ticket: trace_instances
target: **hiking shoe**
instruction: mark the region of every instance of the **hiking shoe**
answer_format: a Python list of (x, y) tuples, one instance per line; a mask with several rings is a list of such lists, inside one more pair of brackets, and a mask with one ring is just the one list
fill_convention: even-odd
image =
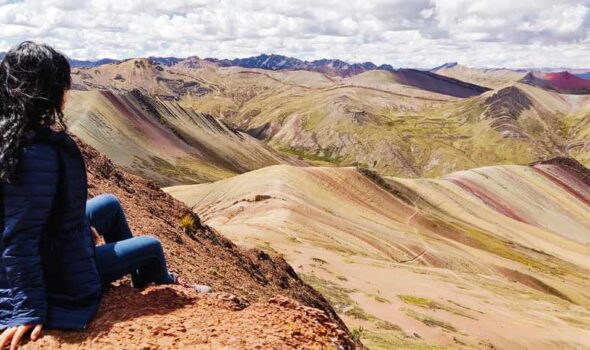
[(204, 294), (208, 293), (212, 291), (212, 289), (210, 286), (197, 284), (192, 284), (187, 281), (182, 277), (176, 274), (172, 273), (173, 279), (173, 283), (181, 286), (195, 290), (196, 292), (200, 294)]
[(189, 288), (192, 288), (201, 294), (206, 294), (211, 292), (212, 290), (212, 288), (206, 285), (192, 284), (193, 285), (188, 285)]

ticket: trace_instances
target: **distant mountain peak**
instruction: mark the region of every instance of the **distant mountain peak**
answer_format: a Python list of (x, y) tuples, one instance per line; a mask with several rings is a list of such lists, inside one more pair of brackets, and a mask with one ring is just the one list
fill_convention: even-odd
[(582, 79), (566, 71), (562, 71), (558, 72), (551, 72), (545, 73), (545, 75), (546, 79), (551, 80), (562, 79), (573, 80)]
[(197, 56), (190, 56), (182, 60), (177, 63), (176, 64), (177, 67), (192, 68), (192, 69), (197, 68), (199, 68), (207, 66), (214, 65), (212, 62), (206, 59), (203, 59)]
[(157, 57), (151, 56), (147, 58), (152, 64), (159, 64), (167, 66), (171, 66), (174, 65), (183, 60), (183, 58), (171, 57)]
[(437, 70), (448, 69), (453, 68), (459, 66), (459, 63), (457, 62), (449, 62), (445, 63), (432, 69), (431, 70), (431, 71), (436, 72)]
[(304, 62), (298, 59), (281, 55), (273, 54), (261, 54), (261, 55), (244, 58), (228, 59), (207, 58), (206, 60), (217, 64), (221, 66), (237, 66), (245, 68), (255, 68), (272, 70), (291, 69), (303, 69)]
[(546, 73), (538, 72), (528, 72), (520, 81), (520, 82), (539, 87), (556, 91), (561, 93), (582, 94), (590, 94), (590, 80), (588, 80), (573, 74), (567, 71), (561, 71), (559, 72), (550, 72)]
[(393, 71), (392, 65), (384, 65), (378, 66), (371, 62), (357, 63), (351, 63), (338, 59), (319, 59), (311, 61), (306, 61), (296, 58), (274, 54), (261, 54), (261, 55), (244, 58), (228, 59), (223, 59), (207, 58), (206, 60), (217, 64), (221, 66), (237, 66), (245, 68), (254, 68), (272, 70), (281, 70), (285, 69), (296, 70), (304, 70), (315, 71), (330, 75), (348, 76), (364, 72), (369, 70), (382, 69)]

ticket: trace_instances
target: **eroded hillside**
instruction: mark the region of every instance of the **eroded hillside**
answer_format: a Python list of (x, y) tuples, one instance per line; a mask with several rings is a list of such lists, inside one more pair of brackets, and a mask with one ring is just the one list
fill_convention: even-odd
[(71, 130), (86, 142), (110, 157), (113, 161), (129, 170), (151, 179), (162, 185), (213, 181), (266, 166), (290, 161), (250, 135), (231, 128), (214, 117), (184, 108), (174, 101), (169, 101), (160, 97), (151, 97), (138, 90), (119, 92), (111, 90), (99, 90), (97, 91), (74, 91), (70, 93), (65, 114)]
[[(479, 70), (456, 66), (441, 68), (434, 73), (408, 69), (363, 71), (356, 74), (341, 76), (306, 70), (272, 70), (220, 66), (218, 62), (203, 60), (193, 57), (167, 66), (147, 59), (131, 59), (120, 63), (75, 70), (73, 74), (75, 89), (113, 91), (119, 94), (129, 94), (136, 90), (192, 115), (211, 116), (211, 122), (251, 135), (267, 144), (274, 152), (252, 142), (237, 142), (219, 135), (202, 134), (197, 140), (204, 143), (208, 160), (193, 149), (182, 151), (191, 154), (172, 166), (162, 163), (160, 174), (153, 174), (154, 161), (136, 161), (134, 166), (153, 178), (160, 176), (177, 183), (204, 182), (282, 162), (278, 152), (285, 157), (319, 165), (367, 167), (385, 175), (418, 177), (443, 175), (455, 171), (496, 164), (518, 164), (548, 159), (557, 156), (573, 156), (588, 165), (588, 147), (583, 136), (587, 133), (574, 124), (587, 116), (587, 95), (564, 94), (570, 90), (551, 89), (542, 84), (525, 84), (517, 82), (526, 74), (509, 70)], [(108, 141), (90, 137), (88, 131), (81, 136), (125, 166), (118, 153), (101, 145)], [(71, 115), (105, 115), (105, 109), (95, 104), (87, 104), (87, 109), (80, 111), (73, 108)], [(117, 125), (126, 118), (124, 113), (119, 112), (111, 117), (106, 126)], [(96, 129), (94, 124), (84, 117), (81, 123), (87, 129)], [(216, 154), (232, 163), (225, 164), (219, 159), (210, 159)], [(228, 145), (221, 150), (209, 146), (218, 143)], [(186, 128), (169, 122), (177, 130)], [(172, 168), (178, 169), (181, 174), (173, 174)], [(570, 80), (554, 78), (559, 83)]]
[(590, 171), (572, 159), (560, 158), (529, 166), (495, 166), (453, 173), (438, 179), (382, 178), (369, 171), (350, 168), (305, 168), (274, 166), (211, 184), (173, 187), (165, 190), (193, 207), (207, 223), (242, 244), (283, 253), (305, 279), (325, 294), (349, 326), (364, 330), (363, 340), (372, 349), (446, 348), (463, 349), (553, 349), (557, 347), (576, 349), (589, 347), (590, 300), (586, 292), (590, 286), (587, 276), (590, 271)]

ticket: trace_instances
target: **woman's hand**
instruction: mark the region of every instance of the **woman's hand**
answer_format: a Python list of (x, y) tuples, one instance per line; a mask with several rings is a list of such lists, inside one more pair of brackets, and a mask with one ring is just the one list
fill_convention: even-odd
[(0, 349), (4, 349), (6, 345), (10, 345), (10, 350), (16, 350), (18, 347), (20, 342), (23, 337), (29, 330), (33, 329), (31, 335), (31, 340), (35, 341), (40, 338), (43, 325), (21, 325), (21, 326), (6, 328), (0, 336)]
[(98, 232), (95, 227), (91, 226), (91, 230), (93, 237), (95, 245), (99, 245), (100, 241), (100, 236)]

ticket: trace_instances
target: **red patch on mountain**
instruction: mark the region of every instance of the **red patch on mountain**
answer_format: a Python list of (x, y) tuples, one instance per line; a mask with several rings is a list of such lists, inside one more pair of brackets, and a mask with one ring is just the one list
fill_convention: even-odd
[(574, 75), (566, 71), (562, 72), (546, 73), (544, 77), (551, 85), (560, 90), (566, 90), (570, 91), (573, 90), (586, 89), (590, 89), (590, 80), (584, 79)]

